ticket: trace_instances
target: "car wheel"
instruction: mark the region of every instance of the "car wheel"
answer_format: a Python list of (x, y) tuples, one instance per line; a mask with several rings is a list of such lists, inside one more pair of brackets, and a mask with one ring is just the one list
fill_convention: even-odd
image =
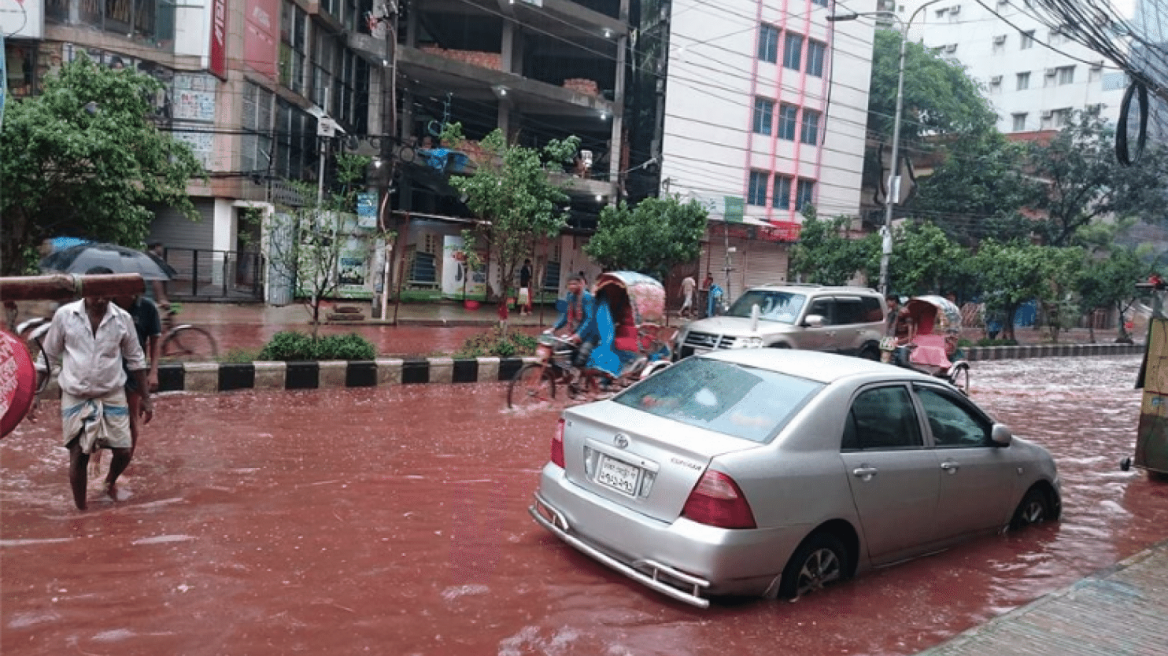
[(1010, 530), (1019, 530), (1028, 526), (1042, 523), (1053, 518), (1053, 513), (1048, 495), (1039, 488), (1031, 488), (1022, 499), (1014, 514), (1009, 526)]
[(820, 532), (812, 535), (803, 542), (795, 552), (783, 572), (779, 591), (781, 598), (794, 599), (822, 589), (827, 585), (847, 578), (850, 571), (850, 556), (842, 541), (830, 533)]

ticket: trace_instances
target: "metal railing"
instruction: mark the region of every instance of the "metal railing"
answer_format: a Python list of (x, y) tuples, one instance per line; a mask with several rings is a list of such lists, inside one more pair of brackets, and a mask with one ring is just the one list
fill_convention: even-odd
[(251, 252), (172, 248), (166, 248), (164, 258), (177, 272), (177, 276), (168, 283), (167, 293), (170, 298), (176, 300), (243, 301), (263, 301), (265, 260), (262, 254)]

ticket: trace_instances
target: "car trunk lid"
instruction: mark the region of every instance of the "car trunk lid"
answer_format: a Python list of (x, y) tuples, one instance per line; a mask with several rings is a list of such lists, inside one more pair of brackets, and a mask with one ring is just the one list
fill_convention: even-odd
[(564, 445), (566, 477), (573, 483), (613, 502), (662, 521), (673, 521), (679, 517), (690, 493), (715, 457), (727, 453), (760, 447), (757, 443), (645, 413), (616, 403), (604, 402), (565, 411)]

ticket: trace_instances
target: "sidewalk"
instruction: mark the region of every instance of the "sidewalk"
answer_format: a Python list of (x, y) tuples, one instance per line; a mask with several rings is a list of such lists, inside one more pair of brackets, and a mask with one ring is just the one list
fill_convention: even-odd
[(1106, 656), (1120, 655), (1168, 656), (1168, 541), (1137, 554), (1109, 568), (968, 631), (940, 646), (922, 652), (918, 656)]

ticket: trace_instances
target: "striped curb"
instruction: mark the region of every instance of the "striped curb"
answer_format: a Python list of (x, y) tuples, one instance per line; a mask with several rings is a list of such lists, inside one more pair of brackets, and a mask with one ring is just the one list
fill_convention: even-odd
[(509, 381), (525, 363), (536, 362), (536, 358), (508, 358), (488, 357), (473, 359), (455, 359), (447, 357), (414, 359), (385, 358), (368, 361), (253, 362), (249, 363), (221, 363), (207, 362), (163, 364), (159, 366), (159, 392), (183, 391), (208, 393), (248, 389), (317, 389), (347, 387), (370, 387), (437, 383), (450, 384)]
[(1074, 357), (1104, 355), (1120, 355), (1143, 354), (1146, 346), (1138, 344), (1094, 343), (1096, 344), (1049, 344), (1008, 346), (968, 347), (964, 349), (968, 361), (977, 361), (1058, 357)]

